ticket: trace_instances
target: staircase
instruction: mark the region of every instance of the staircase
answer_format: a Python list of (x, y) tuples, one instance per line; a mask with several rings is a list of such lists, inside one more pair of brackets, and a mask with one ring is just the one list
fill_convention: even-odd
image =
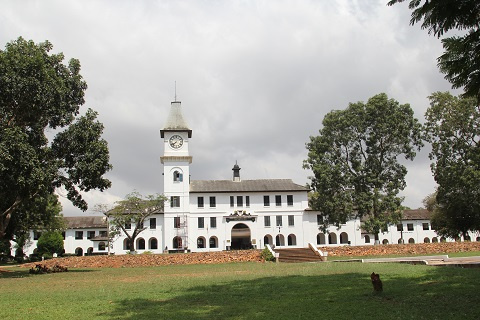
[(322, 261), (321, 257), (316, 254), (312, 249), (308, 248), (294, 248), (290, 249), (274, 249), (275, 253), (279, 253), (279, 262), (289, 262), (293, 263), (298, 262), (320, 262)]

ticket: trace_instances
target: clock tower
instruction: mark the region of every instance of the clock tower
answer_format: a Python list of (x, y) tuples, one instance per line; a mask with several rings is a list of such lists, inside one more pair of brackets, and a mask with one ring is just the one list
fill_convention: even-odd
[(164, 194), (168, 200), (165, 204), (164, 213), (164, 244), (171, 250), (182, 250), (188, 248), (188, 228), (189, 206), (189, 166), (192, 161), (188, 148), (189, 140), (192, 136), (192, 131), (187, 124), (182, 115), (181, 102), (175, 100), (171, 105), (167, 121), (164, 128), (159, 131), (164, 143), (164, 155), (160, 157), (161, 162), (163, 165), (164, 189)]

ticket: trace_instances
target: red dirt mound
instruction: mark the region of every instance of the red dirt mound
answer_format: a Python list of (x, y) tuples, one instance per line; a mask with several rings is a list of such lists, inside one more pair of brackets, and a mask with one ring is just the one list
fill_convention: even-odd
[[(105, 267), (109, 268), (128, 267), (139, 267), (184, 264), (209, 264), (235, 262), (259, 262), (263, 261), (260, 255), (262, 250), (244, 250), (242, 251), (229, 251), (197, 253), (159, 254), (140, 254), (134, 255), (100, 256), (71, 257), (51, 259), (43, 262), (31, 263), (22, 265), (23, 267), (32, 268), (37, 264), (41, 264), (51, 267), (57, 264), (70, 268), (98, 268)], [(454, 243), (440, 243), (418, 244), (364, 246), (353, 246), (321, 247), (320, 249), (327, 252), (329, 256), (370, 256), (393, 255), (425, 255), (439, 253), (464, 252), (473, 251), (480, 251), (480, 242), (456, 242)]]

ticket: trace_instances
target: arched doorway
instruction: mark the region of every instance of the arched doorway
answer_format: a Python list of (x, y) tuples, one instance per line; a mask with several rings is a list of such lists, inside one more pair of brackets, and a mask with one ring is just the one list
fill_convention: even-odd
[(239, 223), (234, 226), (233, 227), (231, 233), (231, 249), (234, 250), (249, 249), (252, 247), (251, 242), (251, 232), (248, 226), (242, 223)]
[(83, 256), (83, 249), (81, 247), (77, 247), (75, 250), (75, 255), (78, 256)]
[(348, 242), (348, 234), (346, 232), (342, 232), (340, 235), (340, 244), (348, 244), (349, 240)]

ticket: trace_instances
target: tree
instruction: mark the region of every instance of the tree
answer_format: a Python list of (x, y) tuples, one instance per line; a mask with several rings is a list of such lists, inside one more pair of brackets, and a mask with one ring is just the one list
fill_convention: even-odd
[[(412, 11), (410, 23), (412, 26), (423, 19), (422, 25), (422, 29), (428, 29), (428, 34), (432, 33), (439, 38), (447, 32), (451, 30), (457, 30), (466, 31), (466, 34), (462, 36), (455, 36), (442, 39), (442, 43), (445, 50), (444, 54), (438, 58), (438, 65), (441, 72), (446, 74), (445, 78), (452, 83), (453, 88), (464, 88), (465, 93), (463, 97), (475, 97), (480, 104), (480, 2), (477, 0), (438, 0), (432, 1), (410, 0), (409, 7)], [(405, 0), (392, 0), (387, 3), (391, 6), (400, 2), (405, 2)]]
[(435, 161), (431, 166), (434, 178), (438, 185), (435, 199), (439, 209), (437, 227), (446, 229), (444, 235), (453, 236), (461, 233), (465, 236), (468, 231), (480, 230), (480, 107), (474, 98), (462, 98), (456, 97), (447, 92), (436, 92), (429, 97), (430, 105), (425, 116), (426, 120), (425, 127), (427, 139), (432, 144), (432, 150), (429, 155), (431, 160)]
[(18, 253), (17, 255), (23, 254), (23, 250), (30, 242), (30, 231), (61, 230), (65, 230), (66, 226), (62, 214), (61, 216), (62, 207), (56, 194), (47, 194), (49, 195), (34, 198), (20, 206), (17, 214), (13, 216), (8, 229), (14, 226), (15, 227), (14, 234), (15, 248)]
[(59, 255), (63, 253), (64, 249), (64, 243), (62, 234), (58, 231), (45, 231), (39, 238), (37, 243), (37, 247), (39, 255), (49, 254), (52, 255), (55, 253), (59, 254)]
[(135, 239), (145, 229), (144, 222), (146, 219), (154, 214), (163, 213), (166, 198), (162, 195), (157, 194), (144, 196), (135, 191), (125, 196), (123, 200), (117, 201), (113, 209), (108, 210), (108, 206), (104, 205), (96, 205), (96, 212), (101, 212), (106, 215), (109, 221), (109, 237), (114, 238), (124, 234), (128, 240), (128, 245), (130, 252), (135, 252)]
[(80, 62), (72, 58), (67, 65), (63, 64), (63, 53), (51, 54), (52, 44), (47, 41), (37, 44), (32, 41), (26, 41), (21, 37), (7, 44), (5, 50), (0, 52), (0, 239), (12, 239), (18, 228), (24, 211), (30, 211), (32, 219), (42, 221), (49, 216), (45, 211), (39, 210), (33, 205), (38, 201), (44, 201), (59, 187), (66, 188), (68, 198), (76, 206), (83, 210), (88, 208), (80, 193), (96, 189), (102, 191), (110, 187), (111, 183), (102, 176), (111, 169), (107, 142), (101, 138), (103, 126), (96, 118), (98, 114), (89, 108), (83, 116), (79, 116), (79, 108), (84, 102), (84, 92), (87, 87), (80, 74)]
[(455, 216), (450, 217), (448, 212), (446, 211), (444, 207), (437, 202), (437, 190), (435, 192), (427, 196), (423, 201), (425, 208), (431, 213), (430, 220), (432, 225), (432, 229), (436, 231), (437, 234), (444, 237), (457, 238), (462, 234), (465, 236), (467, 235), (468, 227), (465, 232), (459, 231), (459, 227), (456, 223), (460, 223), (462, 226), (461, 217), (457, 220)]
[(304, 168), (313, 170), (310, 186), (314, 192), (309, 202), (313, 209), (320, 211), (323, 221), (322, 225), (324, 230), (331, 224), (338, 226), (355, 217), (359, 217), (364, 221), (362, 227), (375, 235), (375, 239), (378, 240), (378, 233), (389, 224), (394, 224), (400, 219), (402, 198), (396, 195), (405, 188), (406, 167), (400, 164), (397, 158), (402, 155), (407, 159), (413, 160), (416, 154), (415, 149), (423, 146), (422, 139), (421, 126), (414, 116), (413, 111), (408, 104), (401, 105), (396, 101), (388, 98), (386, 94), (379, 94), (369, 99), (366, 104), (362, 102), (350, 103), (347, 109), (330, 111), (323, 119), (323, 128), (319, 131), (320, 136), (310, 137), (310, 141), (307, 145), (308, 159), (304, 161)]

